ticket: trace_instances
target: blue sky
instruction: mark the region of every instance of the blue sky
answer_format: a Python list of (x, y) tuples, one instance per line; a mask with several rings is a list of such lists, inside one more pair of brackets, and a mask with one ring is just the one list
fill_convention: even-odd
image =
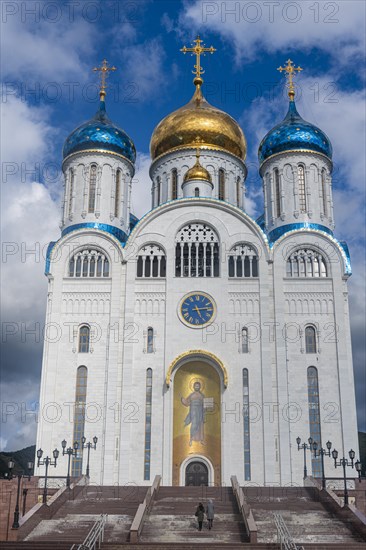
[[(44, 263), (43, 252), (47, 242), (58, 239), (62, 182), (59, 172), (63, 142), (74, 128), (92, 116), (97, 107), (97, 80), (91, 69), (105, 57), (119, 69), (110, 79), (107, 101), (108, 115), (132, 137), (138, 152), (137, 171), (133, 187), (133, 209), (139, 217), (150, 208), (149, 143), (153, 129), (164, 116), (188, 101), (193, 93), (193, 58), (178, 51), (184, 45), (190, 45), (198, 31), (208, 47), (213, 44), (218, 52), (203, 58), (206, 99), (239, 120), (247, 139), (249, 176), (247, 180), (249, 213), (255, 217), (262, 213), (262, 190), (258, 173), (257, 150), (260, 141), (267, 131), (284, 117), (287, 107), (284, 79), (276, 69), (290, 58), (305, 68), (298, 80), (298, 109), (304, 118), (316, 124), (328, 134), (334, 146), (334, 191), (336, 236), (349, 243), (354, 273), (349, 284), (353, 345), (360, 429), (366, 430), (365, 409), (365, 167), (364, 162), (365, 140), (365, 3), (360, 1), (312, 2), (233, 2), (140, 0), (136, 2), (83, 0), (64, 2), (36, 1), (18, 2), (2, 0), (2, 132), (1, 139), (3, 170), (2, 187), (2, 238), (3, 242), (2, 275), (2, 319), (7, 323), (2, 343), (2, 400), (11, 403), (8, 416), (2, 427), (1, 442), (3, 448), (13, 450), (34, 442), (36, 424), (34, 414), (24, 414), (35, 406), (38, 398), (42, 351), (41, 331), (45, 313), (47, 286), (43, 273)], [(35, 254), (25, 253), (33, 248)]]

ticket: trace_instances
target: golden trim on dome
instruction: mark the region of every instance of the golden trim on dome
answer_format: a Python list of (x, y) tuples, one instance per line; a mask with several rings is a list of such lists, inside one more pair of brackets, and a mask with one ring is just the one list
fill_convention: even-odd
[(150, 153), (153, 161), (162, 155), (177, 149), (190, 147), (196, 148), (198, 144), (207, 148), (216, 148), (230, 153), (244, 161), (246, 157), (247, 146), (245, 137), (238, 123), (228, 114), (209, 104), (202, 94), (201, 88), (203, 81), (201, 77), (203, 70), (200, 64), (200, 55), (207, 51), (211, 53), (216, 51), (214, 47), (206, 48), (201, 47), (202, 42), (198, 36), (195, 42), (197, 47), (189, 48), (184, 47), (181, 51), (184, 53), (191, 52), (197, 56), (194, 74), (195, 91), (190, 101), (179, 109), (168, 115), (158, 124), (153, 133), (150, 144)]
[(85, 149), (83, 150), (82, 150), (71, 153), (65, 157), (62, 163), (63, 164), (72, 157), (76, 155), (78, 155), (86, 153), (99, 153), (111, 155), (116, 156), (125, 160), (130, 164), (133, 169), (134, 165), (130, 159), (125, 156), (115, 152), (109, 150), (101, 149)]
[(183, 181), (184, 182), (195, 180), (207, 181), (212, 183), (212, 179), (210, 174), (207, 169), (202, 166), (199, 160), (200, 156), (200, 150), (201, 149), (197, 148), (196, 153), (196, 161), (193, 167), (188, 170), (184, 176)]

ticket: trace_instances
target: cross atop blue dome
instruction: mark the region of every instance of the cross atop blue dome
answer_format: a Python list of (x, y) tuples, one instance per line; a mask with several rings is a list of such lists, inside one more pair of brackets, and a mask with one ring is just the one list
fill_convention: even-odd
[(323, 154), (330, 159), (332, 158), (332, 146), (330, 140), (324, 132), (314, 125), (306, 121), (299, 115), (294, 101), (290, 100), (287, 114), (284, 120), (267, 133), (260, 144), (258, 155), (261, 164), (269, 157), (282, 152), (290, 150), (308, 150)]
[(81, 151), (93, 150), (98, 149), (116, 153), (123, 156), (134, 164), (136, 157), (136, 152), (134, 144), (130, 137), (110, 120), (106, 112), (104, 96), (101, 96), (99, 108), (94, 117), (77, 128), (70, 134), (65, 143), (63, 150), (63, 159), (74, 153)]

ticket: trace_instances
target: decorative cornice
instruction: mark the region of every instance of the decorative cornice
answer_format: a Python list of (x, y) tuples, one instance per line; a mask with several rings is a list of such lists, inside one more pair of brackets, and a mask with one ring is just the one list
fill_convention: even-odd
[(66, 161), (77, 155), (95, 153), (105, 154), (118, 157), (124, 160), (132, 167), (134, 173), (135, 169), (134, 164), (125, 156), (115, 152), (105, 149), (84, 149), (86, 150), (82, 150), (71, 153), (63, 160), (62, 167), (66, 162)]

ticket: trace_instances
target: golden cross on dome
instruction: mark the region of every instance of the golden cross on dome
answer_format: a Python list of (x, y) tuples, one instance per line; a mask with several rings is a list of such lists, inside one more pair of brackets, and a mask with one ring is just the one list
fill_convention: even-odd
[(296, 72), (299, 72), (303, 70), (300, 66), (296, 67), (294, 66), (293, 62), (289, 59), (288, 59), (285, 66), (283, 67), (280, 66), (277, 70), (281, 72), (285, 72), (286, 73), (288, 92), (289, 97), (291, 101), (293, 101), (295, 96), (295, 88), (293, 80), (294, 76), (296, 76)]
[(100, 72), (100, 99), (103, 101), (106, 95), (106, 80), (109, 75), (109, 72), (113, 72), (117, 70), (116, 66), (110, 67), (109, 68), (108, 63), (106, 59), (104, 59), (101, 67), (97, 67), (93, 68), (94, 73), (95, 72)]
[(212, 54), (217, 50), (212, 46), (208, 48), (204, 47), (203, 42), (198, 34), (196, 39), (193, 41), (195, 45), (188, 49), (185, 45), (180, 51), (185, 54), (190, 52), (192, 55), (196, 55), (196, 63), (194, 66), (194, 70), (192, 71), (195, 75), (194, 84), (200, 84), (203, 82), (201, 76), (205, 72), (202, 68), (200, 59), (201, 55), (205, 55), (206, 51)]

